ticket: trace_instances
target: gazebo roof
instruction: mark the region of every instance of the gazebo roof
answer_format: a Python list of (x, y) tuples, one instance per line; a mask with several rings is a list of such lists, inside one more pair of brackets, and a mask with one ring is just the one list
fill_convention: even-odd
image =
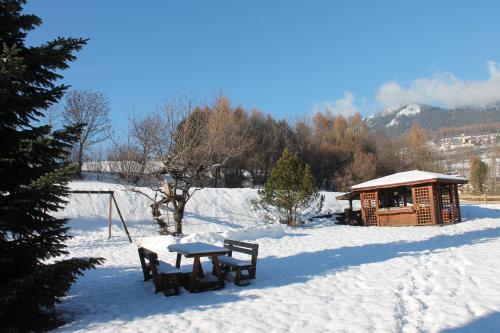
[(348, 192), (341, 194), (335, 197), (338, 200), (359, 200), (360, 198), (360, 193), (356, 192)]
[(388, 188), (407, 185), (416, 185), (422, 183), (438, 182), (447, 183), (453, 183), (458, 184), (467, 183), (467, 179), (462, 177), (453, 176), (425, 171), (415, 170), (402, 172), (375, 179), (359, 184), (355, 185), (350, 188), (351, 191), (359, 191), (378, 188)]

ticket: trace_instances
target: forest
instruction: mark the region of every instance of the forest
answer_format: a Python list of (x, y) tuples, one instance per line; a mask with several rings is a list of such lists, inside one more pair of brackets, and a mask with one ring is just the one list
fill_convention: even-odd
[[(206, 161), (202, 173), (206, 176), (197, 178), (197, 185), (212, 187), (256, 187), (264, 184), (277, 160), (285, 149), (297, 155), (302, 163), (310, 166), (319, 188), (323, 190), (345, 191), (351, 185), (373, 178), (401, 171), (416, 169), (439, 171), (441, 163), (434, 152), (427, 145), (428, 133), (415, 123), (406, 135), (389, 137), (371, 131), (359, 113), (349, 117), (325, 111), (289, 120), (275, 118), (258, 110), (232, 105), (228, 97), (221, 95), (215, 97), (211, 103), (197, 104), (190, 100), (181, 98), (169, 100), (163, 104), (158, 112), (129, 115), (127, 131), (113, 130), (109, 121), (109, 109), (105, 95), (86, 90), (67, 93), (63, 114), (63, 122), (68, 124), (86, 122), (86, 142), (79, 145), (72, 157), (81, 165), (84, 160), (92, 171), (101, 172), (103, 167), (101, 161), (108, 160), (111, 170), (132, 182), (142, 180), (146, 176), (159, 171), (159, 166), (181, 141), (185, 143), (183, 159), (190, 157), (192, 164), (199, 160), (201, 151), (210, 154), (203, 157)], [(179, 138), (179, 126), (186, 123), (189, 118), (190, 130)], [(200, 144), (200, 140), (207, 143), (203, 148)], [(178, 162), (182, 156), (176, 156)]]

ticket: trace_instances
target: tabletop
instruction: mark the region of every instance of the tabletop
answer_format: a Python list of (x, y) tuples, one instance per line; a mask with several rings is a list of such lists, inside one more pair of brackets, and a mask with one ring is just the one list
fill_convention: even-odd
[(205, 243), (199, 242), (192, 242), (194, 243), (172, 244), (168, 246), (168, 250), (172, 252), (176, 252), (188, 256), (200, 255), (217, 254), (226, 254), (230, 251), (226, 248)]

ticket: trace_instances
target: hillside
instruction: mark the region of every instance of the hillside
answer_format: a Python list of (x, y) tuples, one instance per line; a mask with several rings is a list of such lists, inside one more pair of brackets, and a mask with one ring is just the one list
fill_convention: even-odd
[[(220, 332), (234, 330), (236, 324), (246, 332), (323, 332), (328, 331), (351, 332), (435, 332), (470, 331), (495, 332), (500, 324), (500, 286), (497, 267), (500, 244), (500, 206), (462, 206), (462, 214), (467, 222), (443, 227), (410, 227), (392, 228), (337, 226), (329, 220), (315, 220), (298, 229), (266, 224), (250, 206), (257, 190), (247, 189), (205, 189), (196, 193), (186, 210), (186, 237), (158, 236), (151, 221), (147, 201), (136, 193), (126, 192), (116, 184), (82, 181), (71, 183), (72, 189), (113, 189), (131, 233), (133, 244), (129, 243), (115, 218), (112, 238), (107, 240), (107, 197), (97, 195), (73, 194), (67, 207), (59, 215), (72, 218), (70, 224), (73, 237), (69, 242), (70, 256), (103, 256), (107, 262), (77, 280), (57, 310), (67, 321), (57, 332)], [(137, 246), (145, 246), (159, 253), (161, 259), (173, 264), (176, 255), (167, 251), (168, 244), (201, 241), (219, 245), (225, 237), (259, 243), (259, 253), (256, 279), (247, 287), (238, 287), (229, 281), (222, 290), (190, 294), (182, 290), (180, 295), (167, 298), (160, 293), (154, 295), (152, 283), (144, 282), (137, 253)], [(335, 193), (327, 193), (325, 210), (340, 211), (347, 204), (334, 201)], [(192, 262), (183, 258), (182, 270), (191, 270)], [(204, 272), (211, 272), (211, 262), (203, 261)]]
[[(408, 131), (414, 122), (418, 123), (424, 128), (431, 132), (436, 132), (441, 129), (461, 128), (473, 125), (479, 125), (483, 124), (491, 126), (493, 124), (500, 124), (500, 103), (484, 108), (465, 108), (449, 109), (422, 104), (414, 104), (398, 105), (389, 107), (378, 113), (366, 119), (367, 125), (376, 132), (388, 135), (400, 135)], [(489, 126), (485, 126), (485, 131), (488, 131)]]

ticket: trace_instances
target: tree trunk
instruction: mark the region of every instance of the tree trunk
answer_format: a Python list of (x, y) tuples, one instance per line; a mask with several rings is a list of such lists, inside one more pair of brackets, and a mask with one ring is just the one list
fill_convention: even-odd
[(174, 219), (176, 226), (175, 234), (180, 235), (183, 233), (182, 230), (182, 222), (184, 213), (184, 209), (185, 205), (183, 204), (179, 204), (174, 210)]
[(81, 180), (82, 176), (83, 156), (83, 146), (82, 144), (79, 148), (77, 158), (78, 168), (77, 175)]
[(218, 183), (220, 176), (221, 173), (220, 168), (216, 168), (214, 171), (213, 175), (214, 177), (214, 188), (217, 188), (218, 187)]

